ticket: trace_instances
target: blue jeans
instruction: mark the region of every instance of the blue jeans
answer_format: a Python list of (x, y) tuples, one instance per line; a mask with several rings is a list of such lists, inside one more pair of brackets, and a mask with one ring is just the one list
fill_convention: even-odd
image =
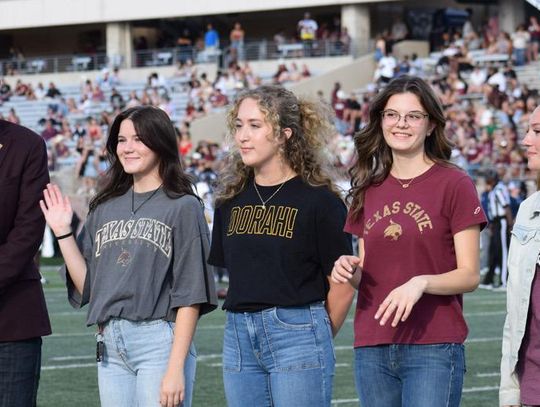
[(525, 65), (526, 61), (526, 49), (521, 49), (515, 48), (514, 51), (515, 66), (520, 66)]
[(34, 407), (36, 404), (36, 399), (40, 375), (41, 361), (41, 351), (42, 341), (40, 337), (25, 340), (10, 342), (0, 342), (0, 407)]
[(464, 348), (462, 344), (443, 343), (442, 344), (408, 345), (384, 345), (355, 348), (355, 374), (356, 384), (361, 407), (459, 407), (460, 403), (465, 367)]
[(331, 404), (332, 383), (335, 369), (335, 355), (329, 318), (322, 303), (315, 303), (307, 306), (297, 307), (275, 307), (258, 312), (246, 313), (227, 312), (223, 350), (223, 373), (226, 398), (228, 407), (243, 407), (247, 406), (260, 407), (325, 407)]
[[(160, 386), (168, 365), (169, 356), (174, 336), (174, 324), (163, 320), (145, 321), (135, 322), (123, 319), (114, 318), (104, 325), (103, 335), (105, 347), (103, 361), (98, 363), (98, 379), (101, 407), (126, 407), (139, 406), (143, 407), (160, 406)], [(185, 397), (182, 407), (191, 407), (193, 387), (195, 379), (196, 361), (195, 349), (192, 343), (185, 363), (184, 371), (185, 381)]]

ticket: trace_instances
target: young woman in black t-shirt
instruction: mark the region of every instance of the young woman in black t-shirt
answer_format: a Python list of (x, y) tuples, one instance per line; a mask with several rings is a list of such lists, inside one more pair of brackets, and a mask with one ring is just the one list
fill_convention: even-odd
[(333, 130), (328, 111), (321, 103), (299, 99), (290, 91), (278, 86), (265, 86), (240, 94), (229, 114), (228, 124), (235, 143), (218, 184), (210, 263), (228, 269), (230, 281), (229, 290), (224, 306), (227, 316), (224, 338), (223, 370), (226, 398), (229, 406), (308, 406), (330, 406), (335, 360), (332, 339), (342, 325), (352, 300), (353, 293), (350, 287), (331, 283), (329, 274), (340, 250), (351, 251), (350, 237), (342, 231), (346, 216), (346, 208), (325, 168), (327, 161), (323, 150)]

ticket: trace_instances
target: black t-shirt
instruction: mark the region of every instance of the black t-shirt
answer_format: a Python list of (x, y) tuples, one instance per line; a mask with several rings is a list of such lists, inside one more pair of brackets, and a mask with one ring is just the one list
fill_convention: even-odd
[(361, 110), (361, 106), (357, 100), (353, 100), (351, 99), (347, 101), (347, 107), (352, 110)]
[(61, 96), (61, 92), (56, 88), (49, 88), (46, 94), (46, 97), (54, 98), (57, 96)]
[[(211, 250), (208, 263), (227, 268), (229, 272), (229, 289), (223, 308), (230, 311), (252, 312), (275, 306), (297, 306), (325, 300), (329, 287), (327, 277), (331, 271), (335, 260), (341, 255), (352, 253), (351, 236), (343, 232), (346, 216), (346, 207), (339, 197), (325, 187), (310, 187), (298, 176), (285, 183), (281, 189), (269, 200), (264, 209), (251, 180), (242, 192), (215, 210)], [(267, 200), (280, 186), (265, 187), (257, 185), (263, 200)]]
[(6, 83), (5, 83), (0, 86), (0, 94), (4, 95), (9, 93), (11, 90), (11, 86)]

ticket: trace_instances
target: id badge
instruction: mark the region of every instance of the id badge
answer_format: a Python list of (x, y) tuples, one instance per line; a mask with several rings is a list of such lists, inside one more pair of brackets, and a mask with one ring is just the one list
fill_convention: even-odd
[(104, 346), (103, 335), (100, 333), (96, 333), (96, 360), (97, 362), (101, 362), (103, 361), (104, 353)]

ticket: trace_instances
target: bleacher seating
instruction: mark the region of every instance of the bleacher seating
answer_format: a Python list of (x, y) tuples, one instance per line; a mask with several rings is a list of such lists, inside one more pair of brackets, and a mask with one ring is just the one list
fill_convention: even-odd
[[(469, 51), (468, 56), (471, 60), (473, 64), (477, 64), (481, 66), (500, 66), (509, 61), (509, 54), (489, 54), (483, 49), (478, 50), (473, 50)], [(444, 56), (444, 52), (431, 52), (428, 58), (423, 58), (422, 61), (425, 73), (431, 73), (437, 65), (442, 57)]]
[[(24, 97), (18, 96), (12, 96), (9, 100), (0, 106), (0, 113), (6, 116), (12, 107), (21, 120), (21, 124), (38, 132), (42, 130), (39, 121), (46, 116), (48, 107), (58, 103), (58, 99), (49, 99), (30, 101)], [(167, 82), (167, 92), (174, 106), (174, 111), (171, 119), (177, 124), (183, 117), (188, 101), (188, 94), (185, 89), (186, 80), (182, 78), (174, 78)], [(111, 112), (112, 108), (109, 102), (111, 94), (111, 89), (103, 89), (104, 95), (104, 102), (92, 102), (88, 108), (83, 113), (72, 113), (67, 117), (72, 125), (78, 122), (82, 122), (86, 120), (88, 116), (93, 116), (97, 118), (103, 111)], [(129, 98), (130, 92), (135, 91), (140, 95), (147, 85), (145, 81), (134, 82), (126, 83), (116, 86), (116, 90), (121, 94), (126, 102)], [(81, 95), (81, 89), (80, 84), (72, 84), (59, 87), (63, 98), (66, 100), (72, 98), (79, 102)]]

